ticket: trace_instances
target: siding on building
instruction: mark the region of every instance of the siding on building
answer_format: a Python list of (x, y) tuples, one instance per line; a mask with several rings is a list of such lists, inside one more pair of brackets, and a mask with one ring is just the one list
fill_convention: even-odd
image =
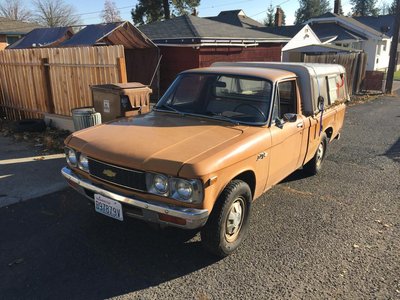
[(250, 47), (246, 48), (238, 47), (202, 47), (199, 49), (195, 49), (192, 47), (166, 47), (160, 46), (162, 56), (162, 60), (160, 72), (160, 83), (161, 93), (164, 93), (168, 87), (179, 73), (188, 69), (211, 66), (210, 65), (215, 62), (222, 61), (232, 62), (237, 61), (281, 61), (281, 50), (284, 44), (278, 43), (265, 43), (255, 47)]

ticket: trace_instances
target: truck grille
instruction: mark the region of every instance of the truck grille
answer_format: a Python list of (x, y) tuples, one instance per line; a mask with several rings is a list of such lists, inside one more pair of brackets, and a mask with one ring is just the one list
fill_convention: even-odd
[(90, 174), (95, 177), (102, 180), (124, 187), (131, 189), (142, 191), (146, 191), (146, 180), (145, 173), (141, 171), (133, 170), (124, 168), (106, 163), (90, 158), (89, 159), (89, 166)]

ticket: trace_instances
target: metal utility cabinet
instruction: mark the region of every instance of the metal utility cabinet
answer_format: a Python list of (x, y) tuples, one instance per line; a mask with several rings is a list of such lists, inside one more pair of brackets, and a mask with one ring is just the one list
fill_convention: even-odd
[(91, 86), (94, 106), (96, 112), (100, 112), (103, 122), (110, 121), (122, 117), (132, 116), (143, 113), (147, 113), (150, 109), (150, 95), (152, 91), (149, 87), (137, 82), (132, 82), (128, 83), (121, 83), (97, 85)]

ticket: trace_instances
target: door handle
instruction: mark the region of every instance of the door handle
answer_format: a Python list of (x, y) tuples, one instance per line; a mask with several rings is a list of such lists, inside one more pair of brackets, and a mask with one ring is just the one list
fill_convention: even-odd
[(303, 128), (303, 122), (299, 123), (297, 123), (297, 128)]

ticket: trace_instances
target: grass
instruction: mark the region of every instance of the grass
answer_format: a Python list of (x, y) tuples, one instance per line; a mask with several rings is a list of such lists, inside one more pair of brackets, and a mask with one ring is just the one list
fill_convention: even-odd
[(397, 70), (394, 74), (394, 80), (400, 80), (400, 69), (398, 72)]

